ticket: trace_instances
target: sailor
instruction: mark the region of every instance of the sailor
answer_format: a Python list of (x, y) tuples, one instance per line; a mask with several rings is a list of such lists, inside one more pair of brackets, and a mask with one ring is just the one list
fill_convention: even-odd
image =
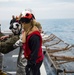
[(2, 36), (2, 33), (1, 34), (2, 37), (0, 37), (0, 51), (1, 53), (5, 54), (15, 49), (13, 45), (19, 38), (20, 33), (22, 28), (21, 26), (22, 25), (17, 22), (14, 22), (12, 27), (11, 25), (10, 28), (13, 33), (11, 35)]
[(24, 15), (21, 19), (20, 18), (22, 26), (25, 31), (25, 33), (26, 33), (23, 37), (27, 40), (23, 41), (23, 43), (24, 55), (27, 60), (27, 64), (25, 69), (26, 71), (26, 75), (31, 75), (28, 73), (32, 72), (33, 75), (40, 75), (40, 68), (42, 64), (43, 59), (42, 46), (42, 40), (41, 35), (38, 29), (33, 23), (34, 22), (32, 18), (32, 15), (29, 13), (27, 13), (25, 14)]
[(10, 22), (10, 25), (14, 23), (15, 21), (16, 23), (16, 19), (14, 15), (12, 15), (12, 18)]
[[(32, 15), (33, 22), (33, 26), (34, 25), (38, 28), (40, 33), (44, 32), (42, 31), (42, 27), (40, 23), (36, 21), (36, 19), (32, 10), (30, 9), (24, 9), (26, 10), (22, 12), (19, 16), (18, 18), (16, 15), (16, 17), (19, 21), (20, 23), (20, 19), (24, 14), (29, 13)], [(22, 41), (22, 34), (21, 37), (14, 45), (15, 46), (20, 46), (20, 45)], [(22, 31), (23, 31), (23, 30), (22, 29)]]
[(12, 27), (10, 27), (13, 33), (13, 34), (5, 36), (4, 35), (4, 34), (0, 32), (0, 75), (6, 75), (6, 73), (2, 71), (3, 67), (3, 54), (5, 54), (13, 50), (14, 50), (13, 44), (19, 39), (19, 35), (21, 30), (20, 24), (16, 22), (15, 24), (14, 22)]

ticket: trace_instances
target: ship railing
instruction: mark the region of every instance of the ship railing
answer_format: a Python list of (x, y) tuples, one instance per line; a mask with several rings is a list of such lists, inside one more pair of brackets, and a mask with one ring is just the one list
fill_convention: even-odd
[[(45, 34), (45, 37), (43, 39), (43, 46), (45, 46), (46, 54), (48, 58), (50, 61), (48, 62), (52, 62), (51, 66), (55, 66), (54, 67), (57, 73), (56, 75), (63, 75), (70, 73), (71, 75), (73, 73), (74, 75), (74, 70), (67, 69), (67, 67), (68, 65), (64, 67), (62, 68), (59, 66), (64, 66), (64, 64), (67, 64), (73, 62), (74, 60), (74, 55), (72, 56), (68, 56), (67, 53), (71, 52), (71, 54), (74, 48), (74, 45), (70, 45), (66, 43), (62, 40), (53, 34), (51, 34), (47, 36)], [(69, 65), (70, 66), (72, 64), (69, 64)], [(66, 55), (65, 56), (65, 54), (66, 54)], [(63, 73), (64, 74), (62, 74), (62, 73)]]

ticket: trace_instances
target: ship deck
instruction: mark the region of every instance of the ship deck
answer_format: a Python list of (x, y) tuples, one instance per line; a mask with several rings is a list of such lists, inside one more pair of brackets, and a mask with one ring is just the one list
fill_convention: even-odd
[[(48, 34), (50, 35), (44, 34), (42, 35), (43, 39), (43, 44), (42, 49), (43, 47), (43, 52), (45, 52), (44, 56), (44, 60), (42, 65), (40, 69), (41, 71), (41, 75), (74, 75), (74, 45), (70, 45), (66, 43), (62, 40), (53, 34)], [(4, 70), (7, 74), (8, 75), (25, 75), (25, 69), (24, 69), (26, 65), (26, 60), (23, 56), (23, 49), (22, 51), (20, 47), (18, 48), (13, 51), (9, 53), (4, 55), (3, 58), (3, 72)]]

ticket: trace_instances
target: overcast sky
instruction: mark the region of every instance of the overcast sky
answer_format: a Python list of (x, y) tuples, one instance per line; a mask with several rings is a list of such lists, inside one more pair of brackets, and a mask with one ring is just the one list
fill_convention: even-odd
[(32, 9), (34, 14), (35, 15), (37, 19), (46, 19), (61, 18), (74, 18), (74, 0), (0, 0), (0, 20), (1, 20), (5, 19), (3, 20), (10, 19), (11, 19), (12, 14), (13, 15), (17, 15), (17, 16), (23, 11), (28, 8)]

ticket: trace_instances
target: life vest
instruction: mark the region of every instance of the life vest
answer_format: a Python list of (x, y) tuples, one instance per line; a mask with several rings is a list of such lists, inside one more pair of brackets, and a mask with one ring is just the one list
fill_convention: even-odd
[(32, 35), (34, 35), (34, 34), (39, 36), (40, 38), (40, 47), (38, 52), (38, 56), (36, 60), (36, 63), (38, 63), (43, 60), (43, 59), (42, 46), (42, 38), (39, 31), (35, 31), (29, 35), (28, 36), (26, 40), (26, 43), (23, 44), (24, 54), (25, 58), (29, 60), (30, 58), (31, 51), (28, 45), (29, 40)]

